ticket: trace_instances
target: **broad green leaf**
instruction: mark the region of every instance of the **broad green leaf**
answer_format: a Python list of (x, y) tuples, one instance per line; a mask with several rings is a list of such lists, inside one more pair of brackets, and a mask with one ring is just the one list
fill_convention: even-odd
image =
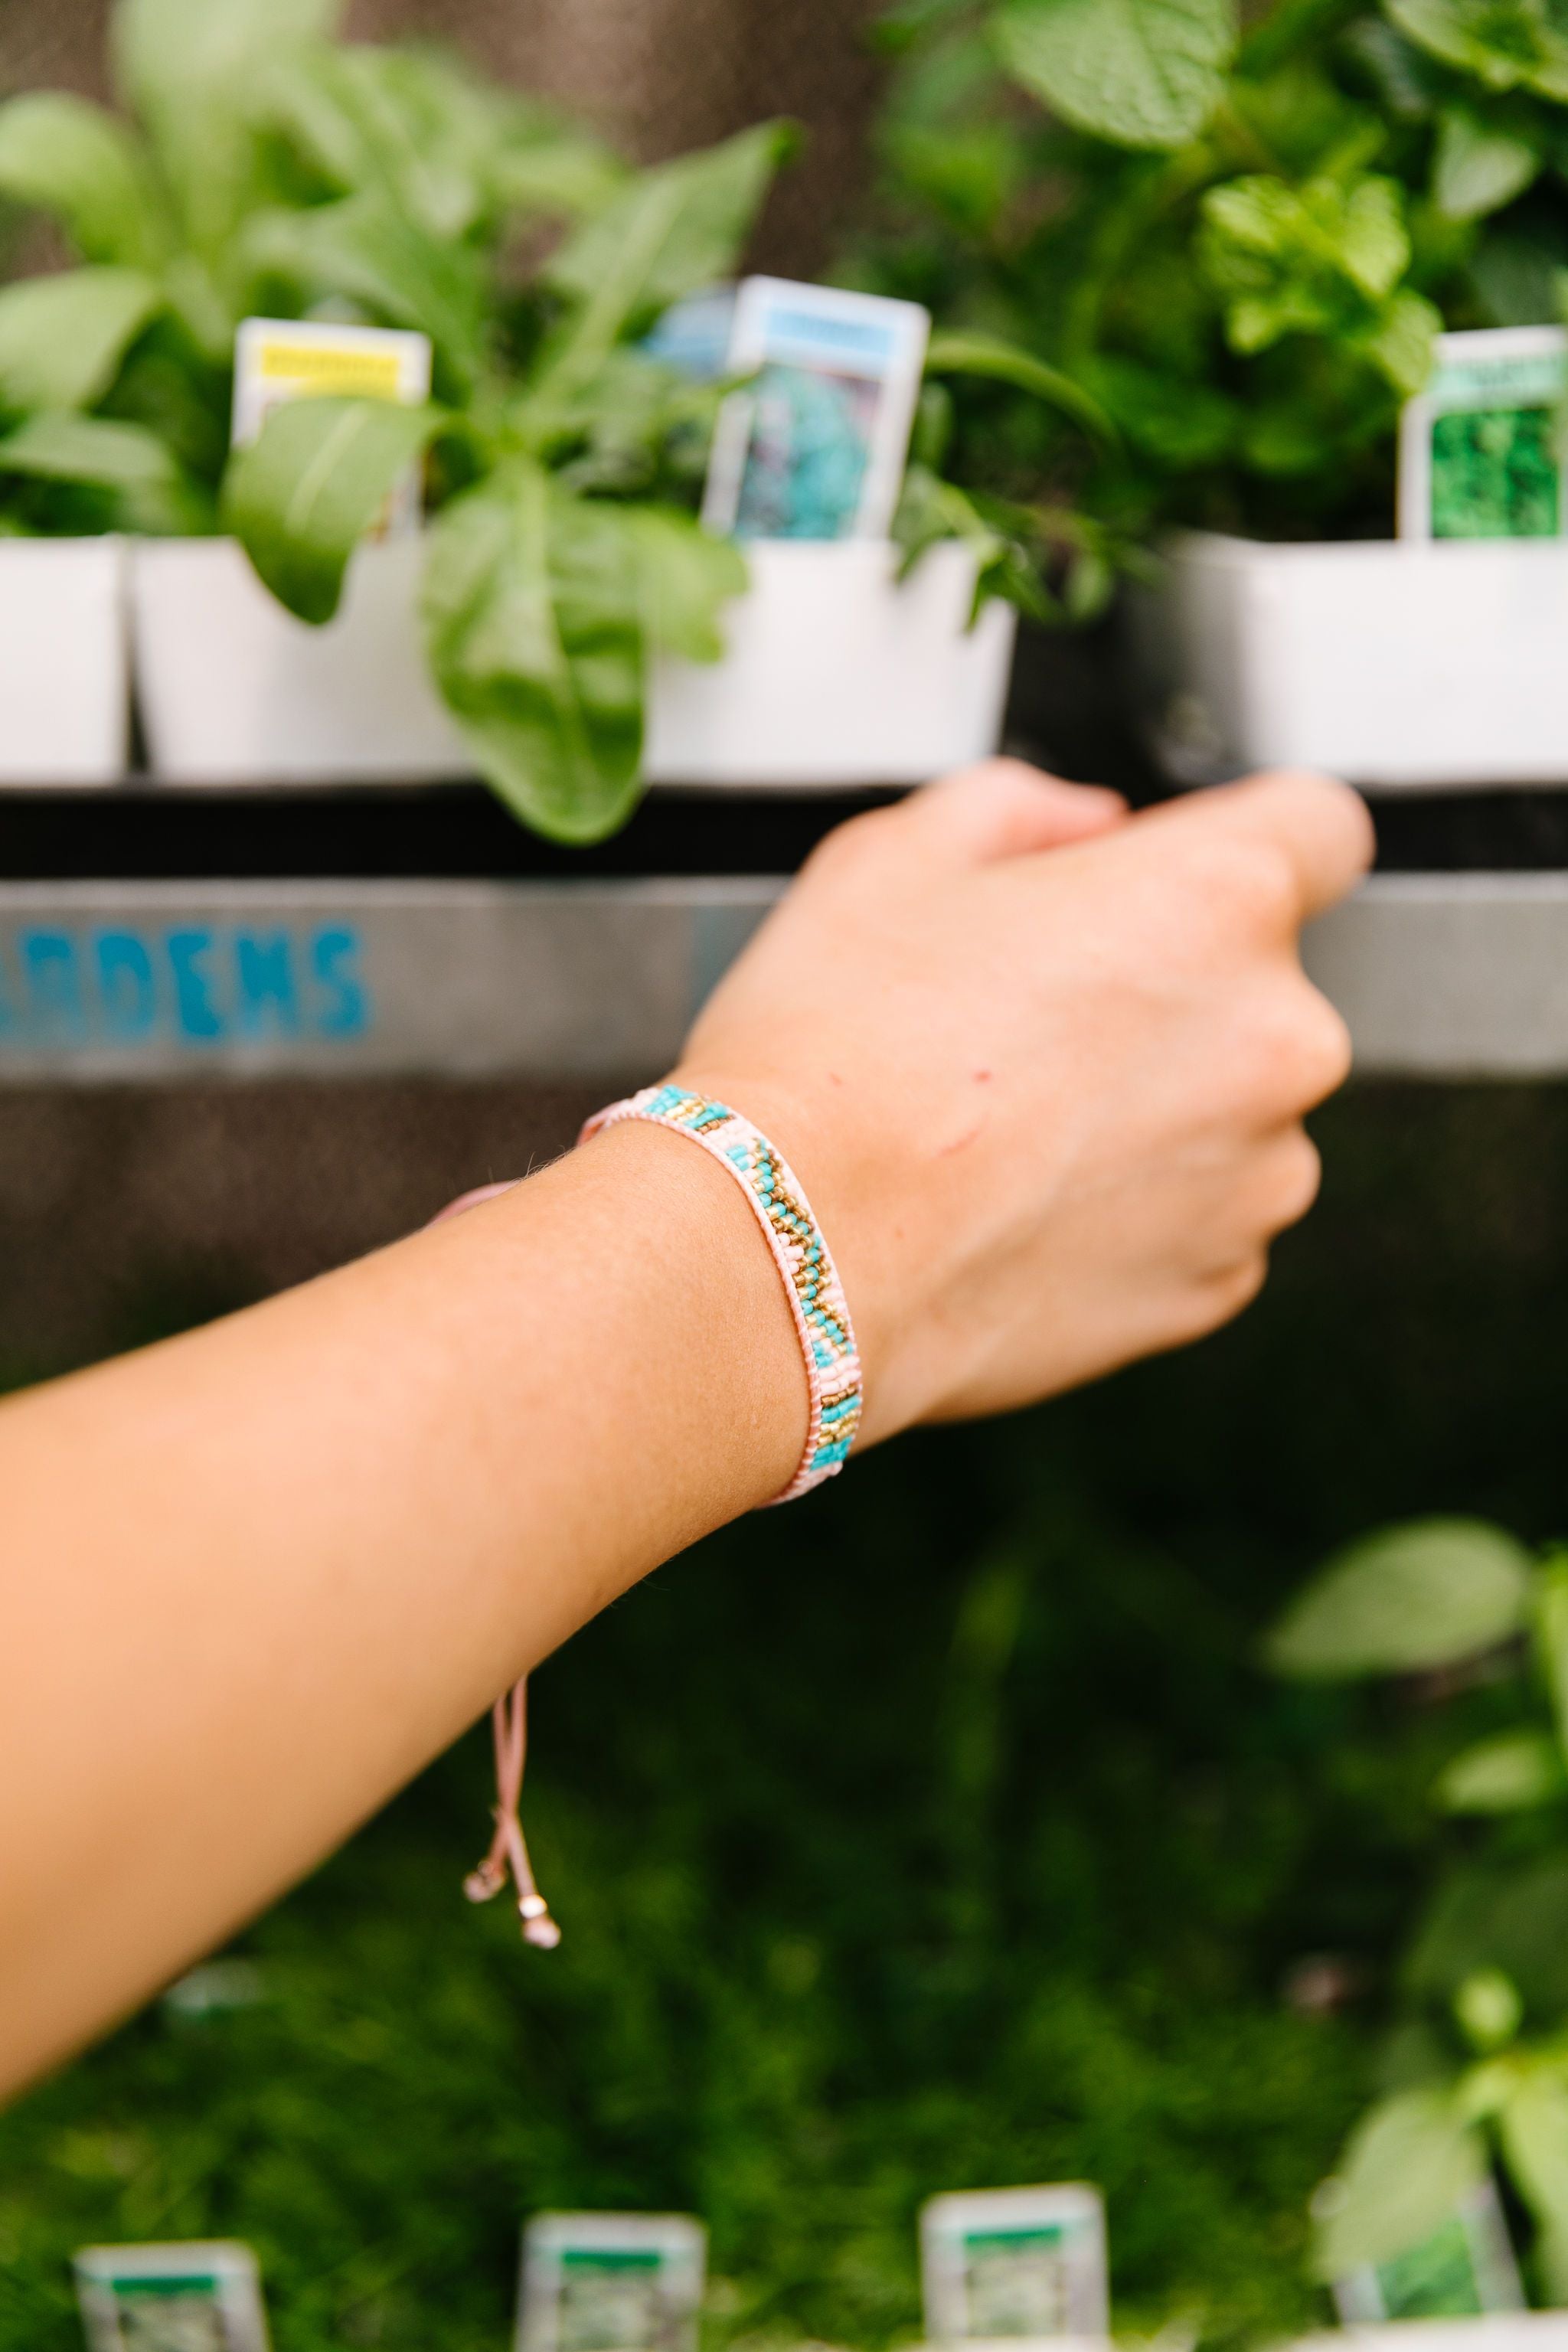
[(348, 558), (380, 514), (389, 495), (445, 421), (440, 409), (359, 397), (327, 397), (289, 402), (273, 409), (254, 445), (236, 452), (225, 478), (223, 520), (244, 545), (258, 575), (289, 611), (313, 625), (328, 622), (338, 608)]
[(157, 436), (142, 426), (62, 412), (39, 411), (0, 439), (0, 471), (39, 478), (80, 482), (120, 491), (171, 488), (178, 472), (173, 458)]
[(1115, 425), (1098, 401), (1070, 376), (1002, 338), (977, 332), (944, 332), (932, 335), (925, 359), (929, 375), (966, 374), (1008, 383), (1057, 409), (1102, 442), (1114, 443), (1117, 437)]
[(1500, 2137), (1510, 2171), (1540, 2226), (1559, 2247), (1568, 2241), (1568, 2086), (1559, 2071), (1539, 2063), (1529, 2070), (1498, 2118)]
[(1435, 1802), (1445, 1811), (1457, 1813), (1499, 1813), (1539, 1805), (1568, 1795), (1568, 1776), (1556, 1743), (1544, 1732), (1520, 1729), (1479, 1741), (1453, 1759), (1436, 1780), (1433, 1793)]
[(363, 303), (386, 323), (427, 333), (454, 391), (468, 392), (482, 361), (485, 326), (485, 289), (482, 259), (471, 244), (435, 236), (399, 214), (382, 195), (368, 194), (300, 211), (272, 211), (256, 217), (246, 235), (246, 250), (253, 268), (291, 279), (302, 303), (348, 296)]
[(156, 280), (142, 272), (105, 265), (20, 281), (0, 290), (0, 406), (19, 413), (34, 408), (72, 408), (89, 405), (105, 392), (120, 367), (129, 345), (159, 309), (163, 297)]
[(1536, 1578), (1533, 1598), (1533, 1632), (1536, 1654), (1551, 1697), (1560, 1751), (1568, 1757), (1568, 1557), (1555, 1550), (1543, 1563)]
[(1225, 71), (1236, 54), (1238, 36), (1237, 0), (1005, 0), (994, 27), (1002, 60), (1017, 79), (1066, 121), (1103, 139), (1131, 148), (1168, 149), (1180, 146), (1201, 131), (1223, 95)]
[(1457, 221), (1479, 218), (1500, 209), (1530, 185), (1542, 169), (1543, 157), (1537, 144), (1520, 131), (1497, 128), (1469, 109), (1453, 105), (1441, 117), (1433, 163), (1432, 198), (1443, 215)]
[(530, 459), (513, 457), (441, 510), (432, 528), (423, 604), (432, 672), (487, 781), (523, 821), (555, 839), (583, 844), (602, 838), (625, 820), (638, 795), (647, 649), (641, 610), (644, 579), (632, 510), (571, 495)]
[(1523, 1626), (1530, 1595), (1530, 1555), (1511, 1537), (1487, 1523), (1458, 1518), (1432, 1518), (1400, 1525), (1352, 1545), (1330, 1559), (1280, 1619), (1268, 1643), (1268, 1660), (1277, 1673), (1305, 1677), (1333, 1678), (1418, 1671), (1466, 1659), (1505, 1641)]
[(266, 76), (293, 51), (331, 37), (340, 12), (339, 0), (120, 0), (111, 22), (118, 87), (149, 132), (191, 243), (216, 262), (240, 224), (264, 194), (254, 110)]
[(678, 509), (644, 505), (627, 509), (638, 561), (643, 625), (649, 646), (701, 664), (717, 661), (725, 650), (721, 619), (724, 604), (746, 590), (749, 569), (736, 542), (704, 530), (693, 517)]
[(1500, 92), (1523, 87), (1559, 102), (1568, 102), (1568, 37), (1542, 0), (1384, 0), (1387, 15), (1410, 39), (1445, 63), (1474, 77), (1489, 89)]
[(1420, 2243), (1450, 2219), (1465, 2196), (1486, 2173), (1486, 2150), (1480, 2134), (1463, 2121), (1451, 2086), (1426, 2086), (1396, 2094), (1371, 2109), (1352, 2136), (1338, 2168), (1337, 2196), (1315, 2233), (1312, 2261), (1317, 2277), (1331, 2282), (1368, 2264), (1388, 2261)]
[(595, 372), (615, 343), (678, 299), (731, 273), (775, 171), (794, 139), (788, 125), (766, 122), (713, 147), (641, 172), (561, 246), (543, 271), (544, 283), (582, 308), (550, 356), (552, 367), (574, 381)]
[(153, 267), (167, 254), (171, 229), (142, 143), (130, 126), (90, 101), (62, 92), (38, 92), (17, 97), (0, 107), (0, 194), (52, 214), (87, 262)]

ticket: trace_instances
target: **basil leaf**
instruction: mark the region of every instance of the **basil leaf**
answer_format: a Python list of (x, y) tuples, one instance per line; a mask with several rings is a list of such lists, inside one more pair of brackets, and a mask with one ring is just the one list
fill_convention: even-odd
[(58, 222), (79, 254), (89, 262), (144, 267), (153, 265), (167, 255), (171, 231), (144, 152), (131, 127), (88, 100), (61, 92), (38, 92), (17, 97), (0, 107), (0, 192), (19, 203), (47, 210)]
[(485, 290), (482, 257), (473, 246), (437, 236), (399, 215), (384, 197), (368, 193), (305, 210), (267, 212), (250, 224), (245, 248), (252, 268), (289, 278), (302, 305), (324, 299), (350, 297), (363, 302), (391, 325), (422, 331), (430, 337), (447, 390), (459, 395), (470, 390), (483, 359)]
[(1452, 220), (1481, 218), (1509, 204), (1536, 179), (1544, 161), (1539, 147), (1520, 131), (1495, 127), (1469, 109), (1456, 106), (1446, 109), (1440, 120), (1433, 163), (1432, 194), (1438, 210)]
[(273, 409), (255, 443), (235, 453), (226, 476), (221, 504), (224, 523), (241, 541), (260, 578), (290, 612), (312, 625), (327, 622), (338, 609), (347, 562), (355, 546), (375, 522), (391, 491), (445, 422), (442, 410), (357, 396), (290, 401)]
[(639, 574), (639, 600), (645, 633), (651, 646), (701, 664), (717, 661), (725, 648), (720, 619), (725, 604), (746, 590), (749, 571), (740, 548), (731, 541), (709, 532), (691, 516), (679, 509), (645, 505), (626, 509), (634, 534)]
[(78, 486), (114, 494), (108, 520), (117, 526), (148, 535), (199, 535), (212, 529), (211, 501), (190, 479), (157, 435), (137, 425), (60, 412), (39, 411), (0, 440), (0, 475)]
[(1007, 0), (994, 23), (997, 49), (1007, 70), (1068, 122), (1114, 143), (1131, 148), (1171, 149), (1183, 144), (1202, 131), (1223, 94), (1225, 71), (1236, 54), (1239, 29), (1236, 0)]
[(1330, 1559), (1287, 1611), (1267, 1643), (1268, 1663), (1280, 1675), (1327, 1679), (1421, 1670), (1472, 1657), (1505, 1641), (1523, 1627), (1531, 1599), (1530, 1556), (1510, 1535), (1484, 1522), (1457, 1518), (1431, 1518), (1398, 1526), (1353, 1544)]
[(616, 342), (683, 295), (730, 274), (793, 133), (782, 123), (767, 122), (711, 148), (644, 171), (563, 243), (542, 273), (545, 285), (583, 307), (547, 360), (547, 366), (574, 379), (595, 371)]
[(581, 844), (601, 839), (622, 824), (638, 797), (647, 648), (642, 609), (644, 572), (633, 510), (571, 495), (527, 457), (512, 457), (441, 510), (431, 530), (423, 604), (432, 672), (482, 772), (499, 795), (529, 824), (556, 840)]
[(1544, 2255), (1553, 2295), (1562, 2294), (1568, 2242), (1568, 2088), (1559, 2069), (1537, 2062), (1503, 2105), (1497, 2123), (1509, 2168), (1541, 2230), (1538, 2257)]
[(1321, 2280), (1338, 2280), (1370, 2263), (1379, 2263), (1413, 2249), (1446, 2222), (1486, 2170), (1485, 2147), (1479, 2133), (1465, 2122), (1451, 2087), (1430, 2085), (1401, 2092), (1373, 2107), (1352, 2135), (1340, 2164), (1337, 2208), (1320, 2224), (1314, 2243), (1313, 2268)]
[(0, 405), (19, 412), (34, 408), (75, 408), (89, 404), (108, 390), (132, 341), (163, 304), (157, 281), (141, 271), (106, 267), (87, 267), (55, 276), (26, 279), (0, 289)]
[(331, 36), (340, 13), (339, 0), (120, 0), (111, 19), (116, 80), (123, 96), (147, 129), (192, 245), (221, 268), (228, 240), (268, 191), (268, 175), (253, 110), (266, 77), (291, 51)]
[(1539, 0), (1384, 0), (1387, 16), (1413, 42), (1496, 91), (1525, 88), (1560, 102), (1568, 102), (1568, 36), (1559, 29)]
[(1433, 1792), (1435, 1802), (1446, 1812), (1491, 1814), (1536, 1806), (1568, 1794), (1568, 1773), (1555, 1742), (1544, 1732), (1522, 1729), (1479, 1741), (1457, 1755), (1439, 1776)]
[(996, 336), (976, 332), (945, 332), (932, 335), (926, 356), (926, 372), (931, 375), (967, 374), (1008, 383), (1062, 412), (1101, 442), (1114, 443), (1118, 437), (1114, 424), (1098, 401), (1071, 377), (1026, 351)]

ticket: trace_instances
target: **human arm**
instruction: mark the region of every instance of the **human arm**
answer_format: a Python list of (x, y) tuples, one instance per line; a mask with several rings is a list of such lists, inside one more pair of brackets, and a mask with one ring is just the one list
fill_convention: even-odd
[[(737, 1185), (683, 1139), (632, 1126), (614, 1130), (493, 1202), (238, 1318), (15, 1401), (0, 1412), (0, 2084), (23, 2079), (163, 1980), (314, 1862), (478, 1714), (495, 1692), (660, 1559), (783, 1487), (800, 1456), (806, 1387), (779, 1281)], [(1365, 816), (1337, 787), (1289, 781), (1123, 824), (1117, 805), (998, 765), (845, 831), (819, 857), (697, 1024), (679, 1074), (745, 1108), (793, 1160), (839, 1262), (865, 1357), (868, 1443), (917, 1419), (1016, 1403), (1211, 1327), (1255, 1288), (1266, 1240), (1308, 1203), (1314, 1168), (1296, 1120), (1343, 1073), (1343, 1037), (1293, 962), (1299, 919), (1346, 885), (1365, 857)]]

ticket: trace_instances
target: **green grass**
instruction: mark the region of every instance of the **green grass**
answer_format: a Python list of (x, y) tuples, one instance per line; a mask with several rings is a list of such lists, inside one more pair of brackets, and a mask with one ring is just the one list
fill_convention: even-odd
[[(1254, 1669), (1256, 1634), (1323, 1546), (1379, 1518), (1446, 1507), (1497, 1512), (1533, 1538), (1563, 1528), (1559, 1381), (1549, 1367), (1568, 1286), (1554, 1208), (1568, 1175), (1568, 1108), (1552, 1097), (1365, 1097), (1334, 1115), (1331, 1194), (1261, 1308), (1220, 1340), (1008, 1424), (905, 1440), (804, 1507), (730, 1529), (629, 1596), (538, 1676), (527, 1823), (566, 1941), (553, 1957), (524, 1951), (501, 1906), (471, 1912), (458, 1885), (486, 1838), (487, 1753), (476, 1735), (242, 1941), (265, 1971), (260, 2005), (195, 2021), (154, 2009), (0, 2118), (0, 2352), (59, 2352), (77, 2341), (67, 2262), (83, 2241), (223, 2234), (249, 2239), (263, 2262), (279, 2352), (363, 2346), (500, 2352), (510, 2322), (518, 2223), (534, 2208), (575, 2204), (696, 2210), (712, 2228), (711, 2336), (883, 2346), (919, 2335), (915, 2212), (934, 2189), (1088, 2177), (1108, 2195), (1118, 2324), (1144, 2330), (1192, 2312), (1214, 2343), (1254, 2341), (1322, 2315), (1302, 2275), (1305, 2201), (1366, 2091), (1383, 1967), (1402, 1936), (1435, 1842), (1422, 1791), (1452, 1727), (1357, 1695), (1276, 1688)], [(1341, 2019), (1300, 2017), (1279, 1997), (1291, 1961), (1327, 1948), (1369, 1971), (1367, 2000)]]

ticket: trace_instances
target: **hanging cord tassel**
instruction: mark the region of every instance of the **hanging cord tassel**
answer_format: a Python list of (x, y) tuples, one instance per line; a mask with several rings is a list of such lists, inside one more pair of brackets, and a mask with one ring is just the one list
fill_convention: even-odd
[(524, 1941), (544, 1949), (556, 1948), (562, 1934), (533, 1879), (519, 1812), (526, 1750), (526, 1680), (524, 1676), (493, 1706), (492, 1717), (498, 1801), (493, 1810), (495, 1830), (488, 1854), (464, 1882), (464, 1893), (472, 1903), (487, 1902), (502, 1890), (510, 1874), (515, 1886)]

